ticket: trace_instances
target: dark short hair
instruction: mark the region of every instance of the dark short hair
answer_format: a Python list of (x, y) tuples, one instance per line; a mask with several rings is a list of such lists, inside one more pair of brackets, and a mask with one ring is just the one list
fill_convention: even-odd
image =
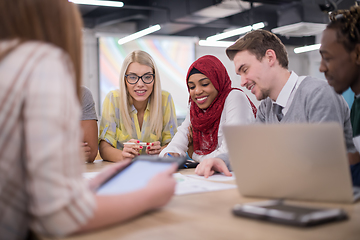
[(226, 49), (226, 53), (229, 59), (233, 60), (235, 56), (238, 52), (244, 51), (246, 50), (255, 55), (260, 62), (265, 55), (265, 54), (268, 49), (272, 49), (276, 55), (280, 65), (284, 68), (288, 69), (288, 59), (287, 52), (285, 46), (278, 37), (274, 34), (265, 30), (259, 29), (250, 32), (245, 35), (237, 40), (234, 44), (230, 46)]
[(330, 20), (331, 22), (327, 25), (327, 29), (334, 29), (337, 33), (337, 41), (342, 44), (347, 51), (350, 52), (355, 48), (356, 44), (360, 43), (360, 6), (354, 5), (348, 10), (341, 10), (335, 11), (330, 14)]

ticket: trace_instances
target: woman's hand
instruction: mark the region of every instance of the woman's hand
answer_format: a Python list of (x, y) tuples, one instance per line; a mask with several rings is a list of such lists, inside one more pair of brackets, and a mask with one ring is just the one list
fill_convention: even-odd
[(160, 153), (162, 149), (161, 148), (160, 142), (158, 141), (150, 143), (147, 147), (146, 145), (146, 153), (150, 155), (160, 154), (158, 153)]
[(124, 145), (124, 149), (123, 147), (122, 154), (123, 158), (133, 158), (141, 154), (138, 152), (144, 147), (137, 144), (135, 144), (140, 142), (141, 141), (134, 139), (132, 139), (127, 142), (128, 143), (123, 143)]
[(176, 180), (172, 176), (174, 172), (176, 172), (178, 168), (178, 164), (173, 164), (169, 169), (162, 172), (153, 177), (149, 182), (146, 188), (145, 189), (148, 193), (149, 199), (149, 203), (153, 206), (151, 207), (156, 208), (164, 206), (170, 200), (173, 195), (175, 191)]

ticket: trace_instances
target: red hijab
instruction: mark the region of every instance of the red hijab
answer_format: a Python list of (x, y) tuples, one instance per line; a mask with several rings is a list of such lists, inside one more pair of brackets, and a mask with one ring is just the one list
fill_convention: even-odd
[[(194, 152), (200, 155), (205, 155), (211, 153), (216, 149), (218, 142), (218, 132), (221, 115), (224, 107), (224, 104), (229, 93), (234, 89), (242, 91), (241, 89), (235, 88), (231, 88), (231, 81), (226, 70), (226, 69), (219, 59), (214, 56), (209, 55), (205, 55), (194, 62), (190, 67), (187, 74), (187, 83), (190, 76), (190, 73), (194, 68), (203, 74), (211, 81), (218, 93), (218, 95), (205, 111), (199, 108), (197, 104), (189, 96), (189, 102), (191, 103), (190, 112), (190, 119), (193, 131), (193, 142)], [(249, 98), (248, 98), (255, 116), (256, 116), (256, 108)]]

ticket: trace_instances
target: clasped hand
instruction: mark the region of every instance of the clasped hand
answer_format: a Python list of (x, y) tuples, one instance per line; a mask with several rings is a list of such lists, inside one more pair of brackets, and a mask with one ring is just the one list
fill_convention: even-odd
[(136, 144), (141, 142), (140, 141), (135, 139), (132, 139), (127, 142), (129, 143), (135, 143), (133, 144), (128, 144), (124, 143), (124, 147), (122, 153), (123, 157), (126, 158), (133, 158), (139, 155), (140, 155), (140, 151), (146, 151), (146, 154), (152, 155), (159, 154), (161, 150), (161, 146), (159, 141), (156, 141), (151, 143), (147, 143), (147, 145), (145, 146), (141, 146), (140, 144)]

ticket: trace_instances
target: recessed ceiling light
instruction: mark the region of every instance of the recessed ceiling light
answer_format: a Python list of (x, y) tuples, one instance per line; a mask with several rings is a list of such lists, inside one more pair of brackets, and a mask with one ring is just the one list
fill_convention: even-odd
[(124, 5), (124, 3), (123, 2), (115, 1), (110, 1), (92, 0), (69, 0), (67, 1), (72, 2), (77, 4), (92, 5), (100, 6), (117, 7), (123, 7)]
[(321, 44), (313, 44), (315, 45), (310, 45), (296, 48), (295, 47), (294, 52), (298, 54), (299, 53), (301, 53), (311, 51), (317, 50), (319, 49)]
[(263, 22), (257, 23), (256, 24), (243, 27), (228, 31), (218, 34), (211, 36), (205, 39), (211, 41), (215, 41), (227, 38), (238, 35), (244, 34), (251, 31), (252, 30), (260, 29), (265, 27), (265, 24)]
[(199, 43), (200, 46), (204, 46), (217, 47), (228, 47), (234, 43), (233, 41), (218, 41), (204, 40), (200, 40)]
[(133, 34), (127, 36), (118, 40), (118, 44), (121, 45), (127, 42), (129, 42), (136, 39), (154, 32), (160, 30), (161, 28), (162, 27), (158, 24), (153, 26), (152, 26), (143, 30), (137, 32)]

